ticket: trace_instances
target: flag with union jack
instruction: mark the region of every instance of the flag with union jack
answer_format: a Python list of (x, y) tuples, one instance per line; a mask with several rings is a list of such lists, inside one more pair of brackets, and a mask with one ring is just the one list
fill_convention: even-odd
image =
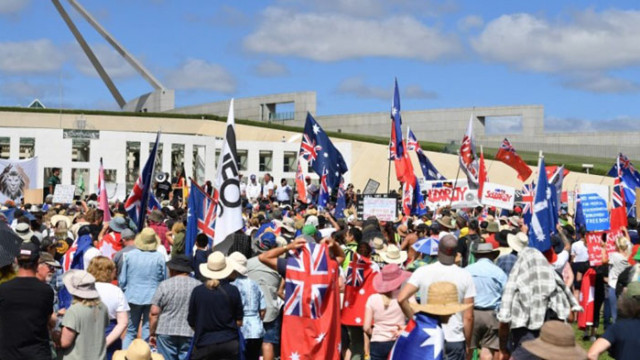
[(523, 205), (522, 212), (522, 216), (525, 224), (528, 225), (530, 224), (531, 218), (533, 211), (533, 207), (535, 196), (535, 188), (533, 183), (531, 184), (524, 184), (522, 192), (522, 201)]
[(417, 139), (415, 135), (408, 126), (407, 135), (407, 150), (414, 150), (418, 158), (423, 175), (426, 180), (446, 180), (446, 178), (440, 174), (440, 173), (429, 159), (421, 148)]
[(339, 304), (338, 265), (336, 261), (330, 258), (328, 246), (324, 244), (307, 243), (301, 248), (290, 253), (287, 262), (285, 281), (285, 301), (283, 309), (283, 320), (282, 327), (288, 330), (282, 332), (281, 351), (282, 359), (293, 359), (306, 360), (317, 359), (340, 360), (340, 311)]
[(623, 187), (628, 216), (634, 217), (636, 216), (635, 209), (636, 202), (635, 189), (640, 187), (640, 173), (635, 168), (628, 157), (621, 153), (617, 157), (616, 162), (608, 173), (608, 176), (620, 178)]
[(130, 194), (125, 203), (125, 208), (129, 216), (136, 224), (138, 230), (143, 229), (149, 201), (149, 196), (151, 193), (151, 183), (154, 169), (160, 135), (160, 131), (157, 134), (155, 143), (152, 150), (149, 155), (142, 172), (138, 178)]
[(391, 117), (391, 137), (390, 152), (393, 156), (397, 179), (401, 183), (410, 182), (412, 177), (414, 177), (413, 166), (409, 154), (406, 150), (406, 145), (403, 139), (402, 129), (402, 124), (400, 98), (398, 87), (397, 78), (395, 84), (390, 117)]
[(353, 253), (353, 257), (346, 269), (346, 275), (343, 304), (341, 315), (342, 324), (352, 326), (362, 326), (363, 324), (366, 303), (370, 295), (374, 294), (373, 283), (373, 279), (377, 273), (372, 270), (370, 259), (357, 253)]
[[(619, 174), (614, 181), (614, 184), (612, 194), (612, 208), (610, 214), (610, 228), (611, 232), (619, 231), (622, 226), (626, 227), (628, 223), (625, 196), (624, 185), (622, 179), (622, 171), (619, 171)], [(620, 169), (620, 166), (617, 167)], [(620, 162), (618, 159), (618, 163)]]
[(216, 196), (217, 192), (214, 192), (214, 197), (209, 197), (203, 189), (192, 179), (191, 182), (191, 187), (188, 198), (188, 205), (187, 224), (185, 238), (185, 254), (189, 256), (193, 255), (193, 249), (196, 237), (200, 232), (206, 234), (209, 239), (209, 244), (213, 243), (215, 235), (216, 207)]
[(305, 124), (300, 150), (300, 155), (307, 161), (319, 177), (326, 171), (327, 175), (327, 183), (330, 188), (336, 188), (339, 184), (340, 177), (349, 170), (341, 153), (333, 144), (318, 122), (308, 112)]
[(532, 173), (531, 169), (522, 159), (517, 153), (515, 149), (507, 138), (505, 138), (502, 143), (494, 159), (501, 161), (512, 168), (517, 171), (519, 179), (523, 182), (529, 178)]

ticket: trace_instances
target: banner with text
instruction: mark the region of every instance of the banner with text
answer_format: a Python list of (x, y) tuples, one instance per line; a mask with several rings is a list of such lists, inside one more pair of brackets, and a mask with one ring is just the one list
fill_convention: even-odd
[(16, 204), (20, 203), (26, 189), (32, 189), (37, 188), (37, 157), (25, 160), (0, 160), (0, 204), (8, 200), (13, 200)]
[(375, 216), (380, 221), (395, 221), (397, 217), (397, 199), (393, 197), (382, 197), (370, 196), (364, 195), (363, 204), (362, 218), (366, 219), (371, 216)]
[(481, 205), (477, 195), (477, 190), (469, 188), (468, 183), (466, 179), (458, 179), (457, 184), (455, 180), (424, 181), (422, 190), (426, 191), (425, 204), (432, 209), (451, 204), (452, 208), (463, 208), (480, 206)]
[(515, 197), (515, 188), (508, 186), (498, 184), (494, 183), (486, 182), (484, 184), (482, 197), (481, 201), (482, 205), (491, 206), (502, 209), (512, 210), (514, 205)]
[(581, 184), (580, 191), (580, 199), (587, 231), (604, 231), (610, 228), (608, 207), (609, 199), (609, 187), (605, 185), (589, 184)]

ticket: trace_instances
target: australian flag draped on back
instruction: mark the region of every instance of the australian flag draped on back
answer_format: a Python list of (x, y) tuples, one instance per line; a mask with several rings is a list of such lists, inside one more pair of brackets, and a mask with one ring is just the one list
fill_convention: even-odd
[(282, 328), (287, 330), (282, 332), (281, 350), (282, 358), (287, 359), (310, 360), (315, 359), (340, 360), (340, 318), (338, 272), (338, 263), (329, 257), (329, 251), (326, 244), (318, 244), (308, 243), (300, 249), (290, 253), (287, 262), (285, 281), (285, 302), (283, 308), (283, 317)]
[(635, 201), (636, 203), (635, 189), (640, 186), (640, 173), (635, 168), (627, 156), (620, 153), (615, 163), (607, 175), (613, 177), (619, 177), (624, 190), (624, 195), (628, 216), (633, 217), (637, 215), (635, 212)]
[(188, 208), (187, 223), (185, 239), (185, 254), (189, 256), (193, 256), (193, 249), (197, 235), (200, 233), (206, 234), (209, 239), (209, 244), (213, 244), (215, 233), (216, 208), (215, 193), (213, 198), (209, 197), (192, 179), (188, 200)]
[(327, 173), (327, 184), (329, 188), (333, 189), (338, 187), (342, 175), (349, 170), (340, 152), (332, 143), (328, 136), (313, 117), (308, 112), (300, 151), (300, 156), (310, 163), (313, 169), (318, 176), (322, 176), (325, 169)]
[(391, 351), (389, 358), (391, 360), (439, 360), (443, 359), (444, 345), (444, 336), (443, 331), (438, 322), (438, 318), (424, 313), (416, 313), (413, 319), (409, 322), (404, 330), (400, 335)]
[(152, 180), (160, 134), (158, 131), (155, 143), (152, 150), (149, 155), (141, 174), (138, 178), (130, 194), (125, 203), (125, 208), (130, 218), (135, 222), (138, 229), (139, 230), (143, 229), (148, 206)]

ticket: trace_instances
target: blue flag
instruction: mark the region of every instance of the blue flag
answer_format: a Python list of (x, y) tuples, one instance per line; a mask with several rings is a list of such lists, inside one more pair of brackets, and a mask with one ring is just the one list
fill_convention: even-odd
[(441, 180), (446, 180), (446, 178), (440, 174), (433, 164), (428, 158), (420, 146), (415, 135), (410, 128), (408, 128), (407, 143), (407, 150), (414, 150), (419, 160), (421, 169), (424, 177), (426, 181)]
[(338, 186), (341, 176), (349, 170), (340, 152), (332, 143), (328, 136), (313, 117), (308, 112), (299, 155), (309, 162), (318, 176), (323, 176), (326, 169), (327, 184), (329, 191)]
[(444, 336), (443, 331), (438, 322), (438, 318), (424, 313), (416, 313), (405, 329), (400, 335), (391, 351), (389, 358), (391, 360), (439, 360), (443, 359), (444, 347)]
[(331, 190), (328, 184), (328, 173), (326, 169), (324, 169), (321, 176), (320, 181), (320, 186), (318, 198), (318, 207), (322, 209), (326, 207), (329, 201)]
[(149, 203), (149, 199), (151, 192), (151, 185), (160, 135), (158, 131), (155, 143), (151, 151), (141, 174), (138, 178), (130, 194), (125, 203), (125, 208), (130, 217), (136, 224), (138, 230), (143, 229)]
[[(79, 237), (63, 257), (63, 267), (65, 272), (69, 270), (86, 270), (89, 264), (84, 264), (84, 254), (92, 245), (92, 239), (91, 235), (86, 234)], [(72, 296), (64, 286), (63, 286), (58, 293), (58, 306), (60, 309), (69, 307), (72, 302)]]
[(581, 204), (580, 194), (577, 194), (576, 197), (575, 213), (575, 217), (574, 222), (576, 230), (576, 234), (580, 234), (580, 230), (581, 228), (585, 228), (586, 230), (586, 222), (582, 208), (582, 202)]
[(543, 252), (548, 250), (551, 246), (551, 234), (554, 232), (556, 223), (554, 221), (557, 217), (557, 211), (554, 217), (555, 201), (555, 187), (549, 186), (547, 178), (544, 158), (540, 157), (538, 171), (539, 175), (535, 190), (535, 195), (529, 231), (529, 246), (533, 247)]
[(346, 198), (344, 186), (344, 180), (345, 179), (341, 178), (340, 183), (338, 190), (335, 210), (334, 211), (334, 216), (336, 219), (345, 218), (344, 211), (346, 207)]
[(216, 217), (215, 200), (211, 198), (197, 185), (195, 181), (191, 181), (191, 187), (188, 199), (188, 206), (187, 223), (185, 239), (185, 254), (192, 257), (196, 236), (201, 232), (207, 235), (210, 244), (213, 243), (215, 232), (215, 221)]

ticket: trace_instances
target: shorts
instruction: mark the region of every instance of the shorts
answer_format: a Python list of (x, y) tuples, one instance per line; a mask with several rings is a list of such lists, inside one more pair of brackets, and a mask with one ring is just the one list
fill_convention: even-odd
[(577, 274), (579, 273), (583, 275), (588, 270), (590, 266), (588, 261), (584, 262), (578, 262), (572, 263), (572, 268), (574, 275), (574, 288), (576, 289), (580, 289), (581, 287), (581, 279), (579, 282), (577, 279)]
[(498, 333), (499, 323), (496, 317), (496, 314), (494, 310), (480, 310), (474, 309), (474, 319), (472, 336), (470, 349), (475, 349), (486, 348), (494, 350), (499, 350), (499, 340)]
[(264, 322), (263, 324), (265, 332), (263, 339), (264, 343), (276, 344), (280, 344), (280, 340), (282, 320), (282, 313), (280, 313), (277, 318), (273, 321), (269, 322)]

